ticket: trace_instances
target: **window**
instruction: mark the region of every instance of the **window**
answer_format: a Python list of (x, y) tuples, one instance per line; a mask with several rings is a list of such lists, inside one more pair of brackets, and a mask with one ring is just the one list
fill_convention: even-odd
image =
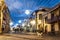
[(45, 22), (47, 22), (47, 17), (45, 17)]
[(1, 7), (0, 5), (0, 9), (1, 11)]
[(39, 14), (39, 18), (41, 21), (42, 17), (42, 14)]
[(48, 13), (48, 17), (47, 15), (48, 19), (51, 19), (51, 13)]
[(56, 9), (54, 14), (57, 16), (59, 16), (59, 8)]
[(59, 8), (59, 17), (60, 15), (60, 6)]
[(54, 17), (54, 13), (52, 11), (51, 15), (51, 19), (55, 18)]
[(3, 20), (7, 20), (4, 18), (3, 16)]

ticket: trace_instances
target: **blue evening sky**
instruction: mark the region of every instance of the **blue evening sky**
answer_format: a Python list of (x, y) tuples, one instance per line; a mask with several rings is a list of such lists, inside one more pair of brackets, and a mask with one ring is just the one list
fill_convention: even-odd
[[(23, 20), (29, 18), (30, 15), (33, 11), (38, 9), (40, 7), (45, 7), (52, 8), (53, 7), (60, 2), (60, 0), (5, 0), (5, 2), (7, 5), (10, 11), (10, 15), (11, 19), (14, 23), (14, 24), (18, 23), (19, 20)], [(27, 15), (25, 14), (25, 10), (30, 10), (30, 14), (29, 15)]]

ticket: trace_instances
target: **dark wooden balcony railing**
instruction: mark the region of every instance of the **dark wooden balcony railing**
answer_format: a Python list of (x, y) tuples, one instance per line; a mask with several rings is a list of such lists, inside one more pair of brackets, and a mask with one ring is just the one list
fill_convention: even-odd
[(60, 16), (58, 17), (59, 19), (60, 21)]
[(57, 17), (52, 17), (51, 19), (47, 19), (48, 24), (49, 23), (53, 23), (57, 21)]

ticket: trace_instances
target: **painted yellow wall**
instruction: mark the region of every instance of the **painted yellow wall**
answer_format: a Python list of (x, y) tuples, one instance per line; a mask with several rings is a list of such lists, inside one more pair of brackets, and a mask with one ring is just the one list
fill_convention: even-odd
[(48, 13), (47, 15), (48, 19), (51, 19), (51, 13)]
[(1, 8), (0, 13), (0, 33), (2, 33), (2, 27), (3, 15), (2, 11), (3, 7), (2, 3), (3, 5), (2, 1), (5, 2), (3, 1), (5, 0), (0, 0), (0, 4)]
[(3, 17), (3, 13), (1, 11), (0, 16), (1, 14), (0, 19), (0, 33), (2, 33), (2, 25)]
[(51, 32), (51, 24), (46, 24), (48, 25), (47, 28), (47, 32)]
[[(0, 15), (0, 33), (2, 33), (2, 26), (3, 18), (3, 14), (2, 10), (5, 10), (3, 9), (6, 5), (4, 2), (4, 0), (0, 0), (0, 4), (1, 8), (0, 13), (1, 17)], [(1, 4), (2, 4), (2, 5), (1, 6)]]
[[(39, 14), (43, 14), (45, 12), (40, 11), (37, 13), (37, 29), (40, 29), (41, 26), (42, 27), (42, 20), (39, 19)], [(38, 27), (39, 24), (40, 26), (40, 27)]]
[(54, 23), (56, 24), (54, 25), (55, 31), (59, 31), (59, 28), (58, 23)]

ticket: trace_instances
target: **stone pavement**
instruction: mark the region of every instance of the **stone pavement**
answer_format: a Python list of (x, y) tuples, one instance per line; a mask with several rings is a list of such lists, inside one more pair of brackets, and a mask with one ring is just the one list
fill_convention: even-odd
[(60, 36), (51, 36), (45, 35), (41, 37), (42, 36), (32, 35), (35, 33), (30, 34), (32, 33), (28, 33), (28, 35), (23, 34), (25, 35), (21, 34), (6, 34), (0, 35), (0, 40), (60, 40)]
[(0, 40), (42, 40), (43, 38), (38, 37), (40, 36), (32, 35), (26, 35), (14, 34), (2, 34), (4, 35), (0, 35)]

